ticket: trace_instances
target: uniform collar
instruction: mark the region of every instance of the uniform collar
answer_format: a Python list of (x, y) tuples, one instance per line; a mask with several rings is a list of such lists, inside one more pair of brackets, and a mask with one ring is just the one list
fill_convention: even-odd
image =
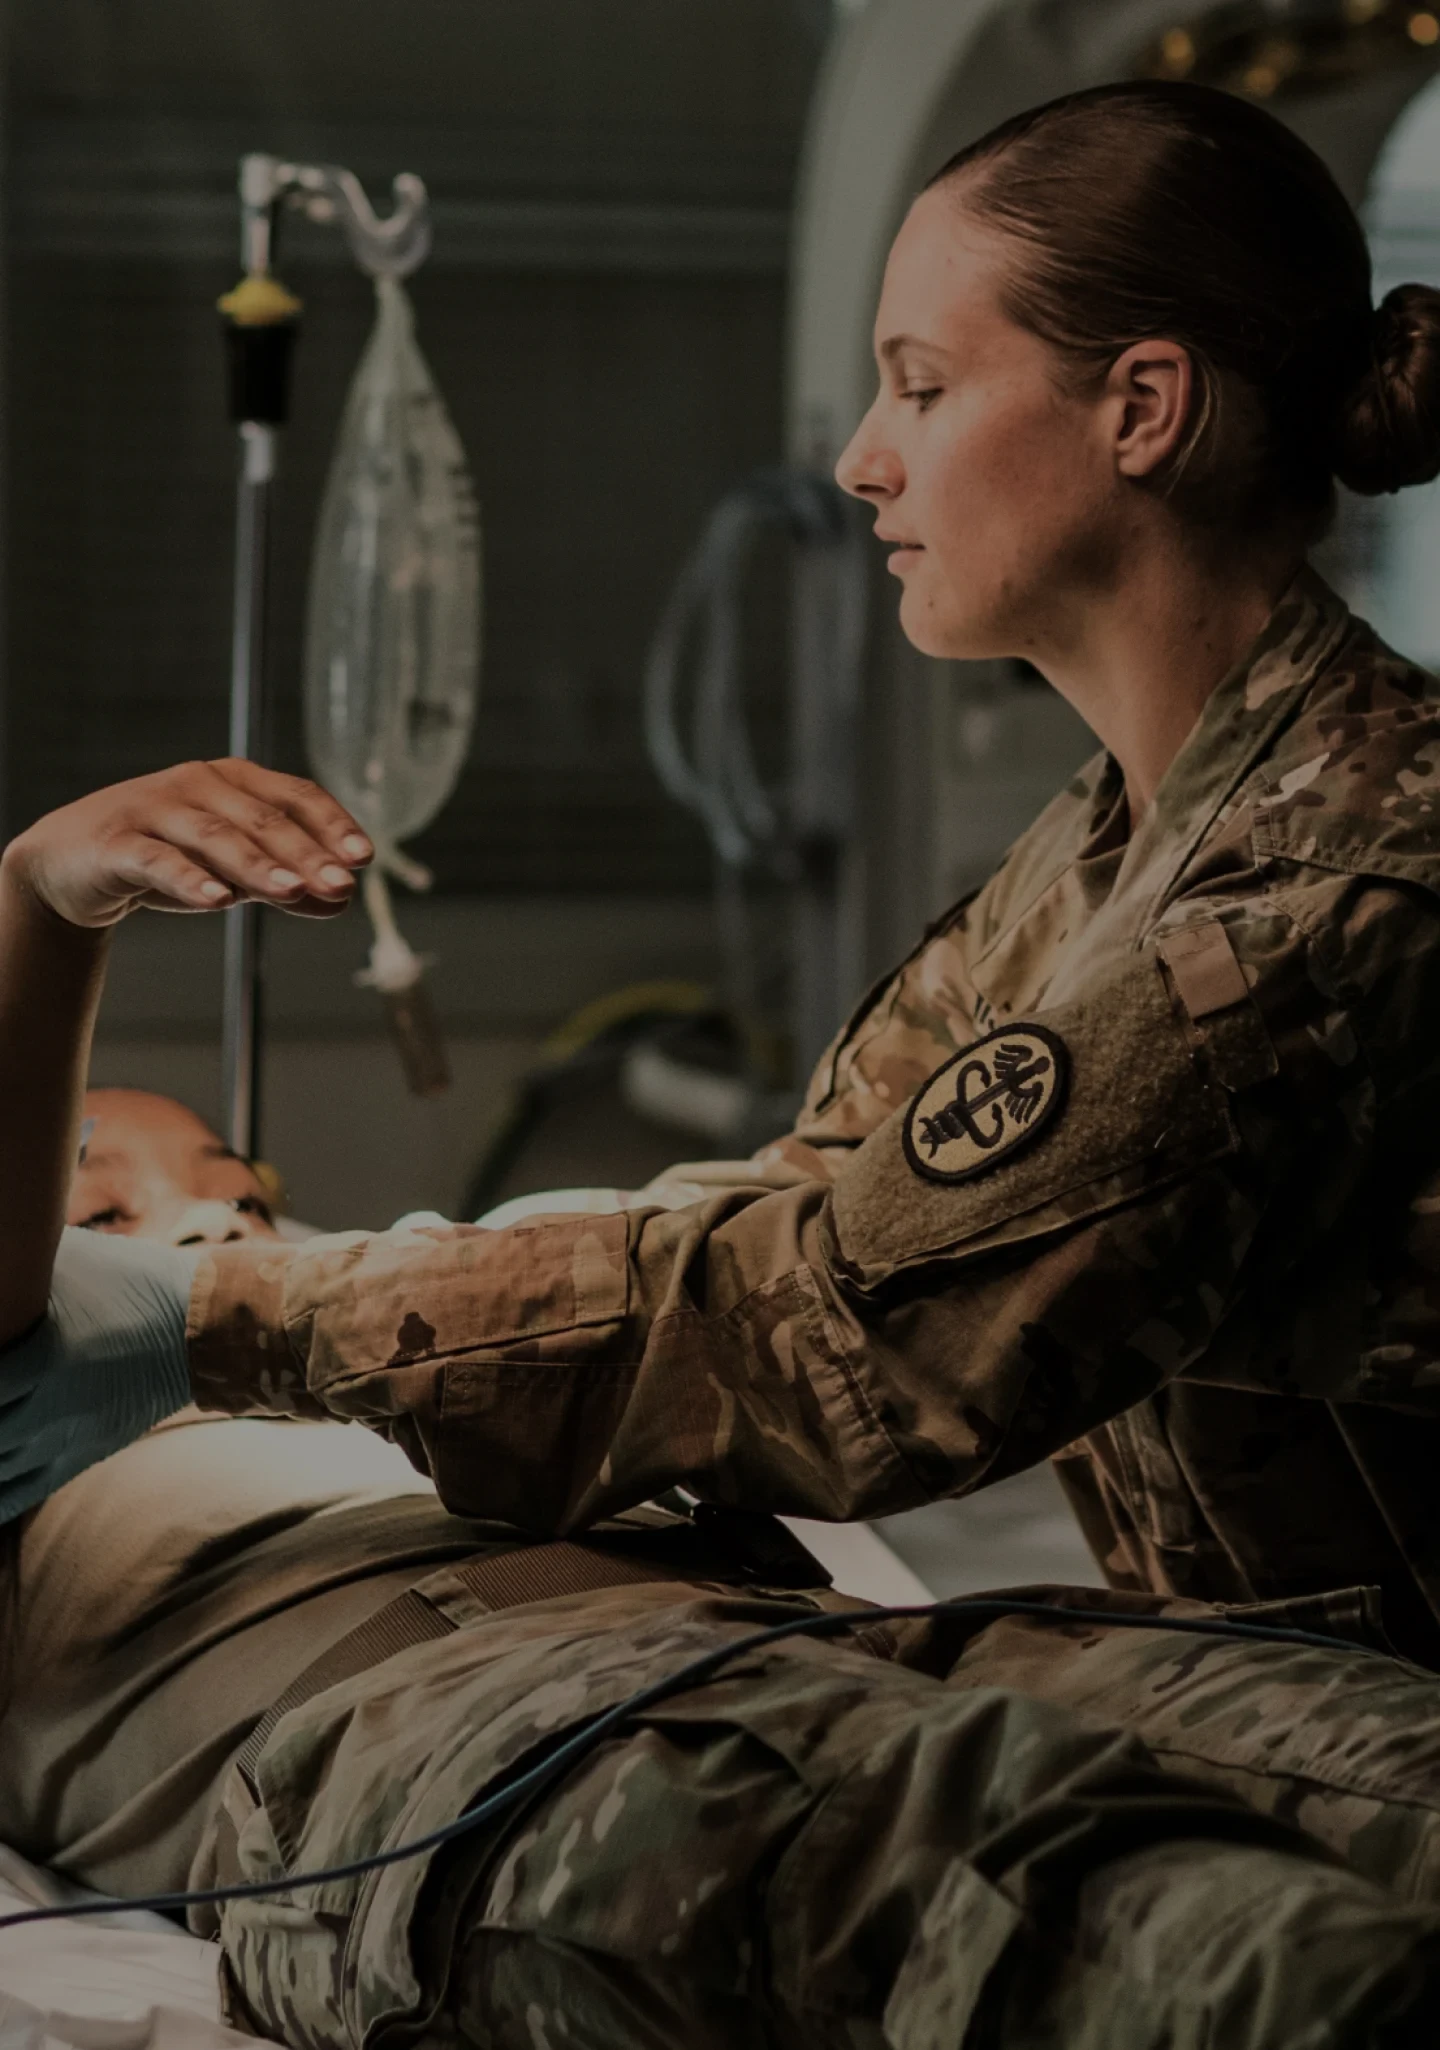
[(1178, 874), (1211, 825), (1295, 714), (1348, 628), (1351, 616), (1342, 599), (1306, 564), (1287, 588), (1253, 645), (1212, 691), (1192, 731), (1162, 779), (1151, 804), (1133, 832), (1122, 865), (1120, 884), (1152, 868), (1161, 893), (1168, 877)]

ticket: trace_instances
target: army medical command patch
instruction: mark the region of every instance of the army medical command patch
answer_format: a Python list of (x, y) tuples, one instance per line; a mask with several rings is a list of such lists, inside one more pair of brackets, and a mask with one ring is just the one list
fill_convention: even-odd
[(961, 1182), (991, 1169), (1037, 1137), (1062, 1106), (1069, 1069), (1068, 1051), (1058, 1035), (1038, 1025), (1019, 1025), (992, 1032), (950, 1058), (921, 1089), (907, 1112), (903, 1137), (905, 1155), (916, 1172), (938, 1182)]

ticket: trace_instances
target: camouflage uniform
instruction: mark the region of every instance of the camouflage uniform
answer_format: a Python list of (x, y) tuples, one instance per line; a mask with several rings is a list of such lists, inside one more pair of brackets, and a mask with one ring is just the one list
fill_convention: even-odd
[[(755, 1182), (678, 1211), (542, 1219), (495, 1234), (470, 1228), (218, 1249), (192, 1298), (192, 1375), (201, 1406), (357, 1418), (390, 1433), (434, 1476), (448, 1507), (549, 1533), (582, 1526), (681, 1481), (706, 1499), (834, 1520), (882, 1515), (975, 1487), (1057, 1453), (1112, 1584), (1235, 1603), (1364, 1583), (1381, 1587), (1390, 1629), (1440, 1662), (1440, 1168), (1434, 1136), (1440, 1111), (1440, 704), (1433, 679), (1393, 656), (1306, 572), (1244, 663), (1222, 683), (1132, 835), (1115, 765), (1104, 759), (1053, 804), (977, 898), (945, 919), (851, 1023), (821, 1067), (794, 1136), (761, 1161)], [(1069, 1051), (1069, 1097), (1044, 1128), (982, 1175), (955, 1184), (927, 1179), (907, 1152), (907, 1104), (939, 1064), (998, 1022), (1042, 1024)]]
[[(971, 1488), (1056, 1455), (1113, 1587), (1226, 1604), (1293, 1599), (1359, 1583), (1380, 1590), (1387, 1625), (1415, 1655), (1440, 1665), (1440, 1518), (1432, 1478), (1440, 1445), (1440, 1192), (1434, 1143), (1440, 1048), (1425, 1028), (1440, 1002), (1440, 859), (1434, 832), (1440, 726), (1434, 681), (1394, 656), (1305, 572), (1244, 662), (1222, 682), (1133, 834), (1116, 766), (1104, 757), (1055, 802), (978, 897), (949, 915), (857, 1013), (821, 1066), (796, 1133), (757, 1162), (751, 1180), (685, 1209), (215, 1251), (191, 1301), (192, 1379), (202, 1406), (362, 1420), (401, 1443), (455, 1512), (564, 1532), (683, 1482), (705, 1499), (825, 1518), (877, 1516)], [(1288, 1733), (1315, 1673), (1192, 1644), (1178, 1667), (1171, 1638), (1087, 1642), (1047, 1661), (1010, 1630), (984, 1634), (937, 1684), (977, 1716), (953, 1758), (1020, 1831), (1033, 1792), (1015, 1754), (974, 1737), (1012, 1653), (1028, 1687), (1066, 1699), (1080, 1720), (1036, 1726), (1019, 1750), (1051, 1760), (1120, 1704), (1151, 1741), (1233, 1785), (1274, 1746), (1266, 1688)], [(1159, 1850), (1132, 1892), (1100, 1826), (1089, 1839), (1098, 1865), (1051, 1917), (1087, 1970), (1116, 1968), (1088, 1917), (1094, 1884), (1135, 1959), (1154, 1941), (1161, 2000), (1191, 2001), (1188, 1956), (1210, 1956), (1203, 1860), (1189, 1845)], [(896, 1950), (854, 2007), (856, 2040), (959, 2043), (979, 1995), (954, 1960), (943, 1969)], [(536, 1951), (551, 1959), (549, 1908), (588, 1894), (579, 1852), (596, 1768), (554, 1801), (540, 1826), (548, 1877), (516, 1868)], [(1061, 1971), (1052, 2012), (1044, 1968), (990, 1978), (999, 2042), (1089, 2042)], [(394, 1826), (393, 1804), (356, 1822), (270, 1783), (244, 1843), (262, 1870), (271, 1801), (288, 1819), (277, 1857)], [(356, 1987), (374, 1967), (354, 1900), (334, 1904), (336, 2002), (315, 2042), (360, 2040)], [(1369, 1794), (1422, 1816), (1381, 1874), (1427, 1894), (1429, 1811), (1375, 1741)], [(1363, 1786), (1346, 1787), (1338, 1737), (1304, 1818), (1364, 1863)], [(352, 1783), (315, 1709), (273, 1740), (299, 1788)], [(1236, 2018), (1178, 2021), (1125, 1982), (1135, 2041), (1248, 2041)], [(509, 1955), (488, 1872), (452, 1946), (500, 1984)], [(1431, 1716), (1425, 1682), (1388, 1663), (1382, 1724)], [(243, 1910), (227, 1930), (247, 1999), (301, 2031), (298, 2010), (265, 2005)], [(384, 1714), (386, 1768), (430, 1785), (427, 1750)], [(273, 1971), (318, 1971), (318, 1917), (288, 1946), (271, 1910)], [(829, 1928), (818, 1900), (786, 1936), (823, 1984)], [(629, 1995), (631, 2041), (659, 1967), (647, 1928)], [(626, 1873), (666, 1822), (661, 1801), (614, 1854)], [(930, 2023), (888, 2018), (900, 1982), (928, 1987)], [(822, 1756), (835, 1715), (817, 1693), (800, 1752)], [(524, 2040), (558, 2046), (562, 2020), (539, 1998)], [(943, 1857), (990, 1871), (960, 1821)], [(1292, 1806), (1309, 1766), (1295, 1748), (1276, 1769)], [(497, 1669), (473, 1663), (476, 1708), (493, 1713)], [(1275, 2008), (1256, 2042), (1289, 2042), (1301, 2025)], [(468, 1759), (430, 1818), (483, 1781)], [(924, 1731), (929, 1695), (880, 1719)], [(841, 1777), (875, 1773), (868, 1750), (840, 1758)], [(917, 1927), (949, 1896), (932, 1871)], [(1234, 1880), (1243, 1928), (1258, 1929), (1247, 1881)], [(627, 1685), (664, 1658), (637, 1645)], [(776, 1995), (774, 2040), (800, 2023)], [(510, 2040), (479, 2007), (478, 2037)], [(1334, 1696), (1356, 1678), (1338, 1653)], [(586, 2042), (626, 2035), (595, 2020)]]
[[(1432, 2050), (1440, 2027), (1440, 1911), (1401, 1901), (1232, 1796), (1160, 1769), (1133, 1737), (984, 1683), (951, 1688), (875, 1641), (859, 1650), (794, 1642), (739, 1660), (731, 1673), (641, 1715), (529, 1809), (430, 1861), (227, 1908), (221, 1925), (232, 2016), (303, 2050), (465, 2045), (477, 2050), (761, 2050), (1315, 2050)], [(660, 1583), (472, 1617), (456, 1632), (320, 1694), (280, 1722), (259, 1761), (257, 1805), (236, 1775), (228, 1799), (245, 1877), (267, 1879), (389, 1848), (445, 1821), (631, 1691), (725, 1640), (792, 1614), (797, 1601), (689, 1592)], [(916, 1642), (911, 1657), (944, 1661), (953, 1647)], [(433, 1600), (455, 1600), (442, 1572), (427, 1583)]]

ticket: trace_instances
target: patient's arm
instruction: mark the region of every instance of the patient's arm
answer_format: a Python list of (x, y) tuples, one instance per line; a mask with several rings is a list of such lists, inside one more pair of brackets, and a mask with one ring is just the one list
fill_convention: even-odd
[(6, 1250), (0, 1269), (0, 1343), (9, 1342), (44, 1312), (56, 1245), (64, 1222), (70, 1177), (78, 1146), (80, 1110), (94, 1021), (102, 986), (109, 931), (73, 926), (54, 914), (31, 889), (8, 852), (0, 865), (0, 1132), (3, 1136), (5, 1171), (0, 1176), (0, 1243)]
[(178, 912), (222, 909), (249, 897), (304, 915), (327, 916), (344, 909), (353, 891), (353, 870), (370, 858), (370, 844), (348, 813), (315, 785), (237, 760), (189, 764), (104, 789), (46, 816), (10, 843), (0, 861), (0, 1200), (0, 1347), (11, 1342), (44, 1313), (78, 1145), (80, 1110), (110, 931), (129, 912), (144, 907)]

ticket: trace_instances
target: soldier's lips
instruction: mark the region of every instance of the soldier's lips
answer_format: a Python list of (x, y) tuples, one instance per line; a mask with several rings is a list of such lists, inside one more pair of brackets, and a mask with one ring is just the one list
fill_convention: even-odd
[(913, 566), (924, 551), (922, 544), (910, 543), (901, 543), (893, 547), (887, 561), (887, 570), (900, 576)]

